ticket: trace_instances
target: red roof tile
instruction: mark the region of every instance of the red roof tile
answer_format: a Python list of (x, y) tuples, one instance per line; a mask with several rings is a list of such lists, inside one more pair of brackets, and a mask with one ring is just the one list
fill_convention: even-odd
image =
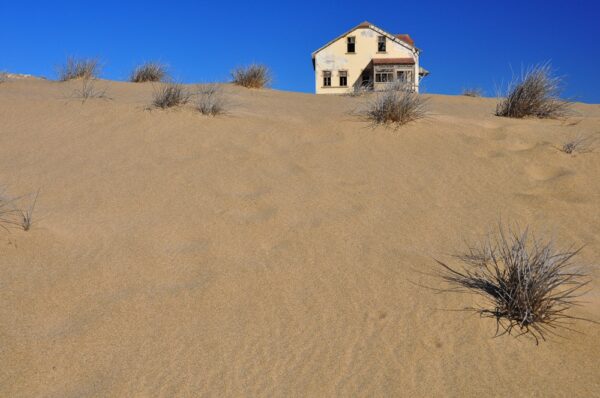
[(414, 40), (411, 38), (409, 34), (396, 34), (395, 37), (404, 42), (414, 47)]

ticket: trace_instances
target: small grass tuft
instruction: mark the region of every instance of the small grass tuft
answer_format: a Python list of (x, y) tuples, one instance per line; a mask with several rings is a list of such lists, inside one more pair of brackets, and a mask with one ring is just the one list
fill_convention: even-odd
[(19, 210), (19, 220), (21, 228), (25, 231), (29, 231), (33, 224), (33, 215), (39, 194), (39, 189), (35, 195), (32, 202), (28, 208), (24, 210)]
[(403, 85), (390, 85), (390, 87), (376, 95), (374, 99), (369, 103), (366, 112), (366, 117), (376, 124), (390, 124), (398, 126), (426, 117), (425, 100), (411, 89)]
[(558, 149), (567, 154), (582, 153), (592, 152), (593, 148), (592, 149), (593, 140), (591, 136), (578, 136), (575, 138), (567, 141)]
[(88, 78), (83, 78), (81, 81), (82, 85), (81, 89), (74, 90), (73, 95), (74, 98), (82, 99), (82, 103), (85, 103), (89, 99), (93, 98), (110, 99), (106, 92), (106, 89), (98, 90), (95, 87), (95, 80)]
[(463, 89), (462, 94), (463, 96), (474, 97), (482, 97), (484, 94), (483, 90), (480, 88), (465, 88), (467, 89)]
[(264, 65), (254, 64), (248, 66), (235, 69), (232, 73), (233, 83), (248, 88), (262, 88), (266, 87), (270, 84), (272, 79), (270, 71), (268, 67)]
[(156, 107), (164, 109), (184, 105), (190, 101), (191, 95), (188, 91), (182, 84), (169, 82), (162, 84), (153, 90), (153, 100), (152, 104)]
[(443, 267), (439, 276), (453, 288), (444, 291), (469, 292), (483, 296), (487, 304), (479, 308), (470, 307), (465, 309), (496, 320), (496, 336), (507, 334), (517, 336), (526, 335), (533, 337), (536, 343), (545, 339), (546, 334), (556, 334), (556, 329), (561, 328), (571, 329), (567, 326), (574, 320), (582, 320), (567, 313), (572, 307), (578, 305), (577, 298), (583, 294), (580, 290), (589, 283), (588, 275), (573, 266), (572, 261), (581, 249), (561, 251), (555, 249), (551, 242), (541, 242), (529, 237), (527, 229), (520, 233), (499, 227), (497, 234), (479, 246), (454, 257), (463, 265), (454, 267), (442, 262), (437, 263)]
[(557, 118), (567, 116), (569, 112), (570, 102), (560, 98), (560, 94), (562, 83), (562, 78), (553, 76), (550, 64), (546, 63), (529, 68), (521, 77), (517, 78), (509, 85), (506, 97), (497, 105), (496, 114), (498, 116), (517, 118), (529, 117), (546, 118)]
[(22, 198), (12, 199), (8, 199), (4, 196), (0, 196), (0, 227), (8, 231), (8, 226), (16, 226), (26, 231), (30, 230), (33, 224), (33, 215), (39, 194), (39, 190), (38, 190), (29, 206), (24, 210), (17, 206), (16, 202)]
[(216, 84), (201, 85), (197, 94), (196, 108), (204, 115), (215, 116), (225, 113), (226, 109), (226, 102), (223, 97), (222, 89)]
[(58, 73), (60, 81), (66, 81), (79, 78), (85, 78), (90, 79), (98, 77), (100, 70), (99, 62), (96, 58), (82, 59), (77, 59), (73, 57), (68, 57), (66, 63), (61, 67), (59, 69)]
[(136, 67), (132, 73), (130, 77), (130, 81), (135, 83), (148, 82), (159, 82), (164, 80), (168, 77), (167, 70), (166, 66), (160, 63), (156, 62), (148, 62), (143, 64)]

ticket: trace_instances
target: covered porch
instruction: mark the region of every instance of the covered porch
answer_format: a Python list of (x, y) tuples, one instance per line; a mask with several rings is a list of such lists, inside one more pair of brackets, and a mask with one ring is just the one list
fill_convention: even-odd
[(363, 71), (359, 83), (362, 88), (377, 91), (385, 90), (391, 84), (403, 84), (409, 89), (415, 91), (418, 87), (417, 83), (421, 77), (425, 76), (429, 73), (424, 69), (419, 67), (418, 76), (415, 77), (416, 67), (414, 59), (410, 58), (374, 58), (371, 62)]

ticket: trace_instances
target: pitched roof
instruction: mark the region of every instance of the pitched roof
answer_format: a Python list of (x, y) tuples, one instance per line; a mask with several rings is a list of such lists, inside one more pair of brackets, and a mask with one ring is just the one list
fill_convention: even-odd
[(374, 65), (391, 65), (389, 64), (398, 65), (398, 64), (405, 65), (414, 65), (416, 61), (412, 58), (373, 58), (373, 60), (372, 61)]
[(387, 37), (391, 40), (395, 42), (399, 43), (407, 47), (412, 50), (419, 51), (419, 49), (414, 46), (414, 42), (412, 38), (407, 34), (399, 35), (393, 35), (381, 29), (367, 21), (365, 21), (327, 43), (323, 46), (316, 50), (312, 54), (312, 58), (314, 58), (316, 54), (323, 49), (327, 47), (334, 42), (347, 35), (357, 29), (362, 28), (369, 28)]

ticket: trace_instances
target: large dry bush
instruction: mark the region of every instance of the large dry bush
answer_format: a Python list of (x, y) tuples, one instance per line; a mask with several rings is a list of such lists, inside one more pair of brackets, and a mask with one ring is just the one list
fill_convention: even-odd
[(233, 82), (238, 85), (249, 88), (263, 88), (268, 86), (272, 79), (269, 68), (264, 65), (254, 64), (244, 67), (239, 67), (232, 72)]
[(483, 317), (490, 317), (496, 320), (496, 335), (511, 334), (532, 336), (537, 344), (540, 339), (545, 340), (546, 334), (555, 334), (558, 328), (568, 328), (572, 320), (580, 319), (568, 314), (569, 309), (578, 304), (577, 299), (582, 294), (582, 289), (589, 281), (586, 274), (575, 267), (571, 261), (580, 251), (571, 249), (564, 251), (556, 250), (551, 242), (542, 242), (529, 237), (527, 229), (523, 232), (507, 231), (500, 227), (497, 233), (478, 247), (469, 249), (466, 253), (455, 256), (461, 265), (453, 266), (437, 261), (442, 266), (441, 277), (453, 287), (446, 291), (470, 292), (482, 296), (486, 302), (483, 306), (465, 308), (479, 313)]
[(79, 59), (72, 57), (68, 57), (65, 64), (58, 69), (59, 81), (66, 81), (79, 78), (85, 78), (89, 79), (98, 77), (100, 70), (100, 65), (98, 60), (94, 58), (84, 59)]
[(152, 104), (156, 107), (162, 108), (164, 109), (183, 105), (189, 102), (192, 95), (182, 84), (169, 82), (162, 84), (155, 88), (153, 94), (153, 100)]
[(136, 67), (132, 73), (130, 77), (130, 81), (138, 83), (143, 82), (156, 82), (163, 81), (167, 76), (167, 70), (166, 66), (160, 63), (156, 62), (148, 62), (143, 64)]
[(198, 111), (205, 115), (214, 116), (225, 113), (226, 109), (226, 102), (223, 95), (222, 89), (216, 84), (209, 84), (200, 86), (197, 94), (196, 107)]
[(550, 64), (542, 64), (530, 68), (509, 85), (507, 95), (497, 106), (496, 115), (506, 117), (521, 118), (529, 116), (541, 118), (556, 118), (568, 115), (570, 103), (560, 97), (562, 82), (560, 77), (553, 76)]
[(392, 124), (398, 126), (420, 119), (426, 116), (425, 100), (411, 88), (405, 85), (399, 84), (392, 84), (385, 90), (377, 94), (373, 100), (369, 102), (365, 113), (368, 119), (377, 124)]

